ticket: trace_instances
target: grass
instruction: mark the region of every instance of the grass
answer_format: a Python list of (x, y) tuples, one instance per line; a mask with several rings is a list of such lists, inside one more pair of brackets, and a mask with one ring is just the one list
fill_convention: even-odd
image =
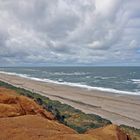
[(125, 133), (129, 134), (132, 140), (140, 140), (140, 129), (139, 129), (132, 127), (124, 125), (120, 125), (121, 131), (122, 129)]

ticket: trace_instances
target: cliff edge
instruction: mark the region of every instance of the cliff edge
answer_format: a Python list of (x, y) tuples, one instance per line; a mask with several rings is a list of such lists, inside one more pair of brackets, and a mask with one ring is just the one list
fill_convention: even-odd
[(125, 133), (120, 130), (118, 126), (114, 125), (109, 125), (105, 127), (94, 129), (89, 130), (83, 134), (78, 134), (77, 132), (70, 128), (58, 122), (53, 115), (53, 114), (45, 110), (40, 106), (33, 101), (35, 100), (30, 99), (27, 97), (19, 95), (13, 90), (1, 87), (0, 88), (0, 139), (5, 140), (26, 140), (24, 139), (32, 140), (63, 140), (130, 140), (130, 139)]

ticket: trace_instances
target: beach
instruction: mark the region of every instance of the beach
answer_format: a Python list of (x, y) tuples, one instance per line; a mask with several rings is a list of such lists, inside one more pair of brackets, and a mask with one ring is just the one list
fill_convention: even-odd
[(86, 113), (92, 114), (96, 114), (111, 121), (113, 123), (118, 125), (123, 124), (137, 128), (140, 128), (140, 96), (138, 95), (120, 94), (116, 93), (106, 92), (94, 90), (90, 90), (82, 88), (63, 85), (35, 80), (23, 77), (1, 73), (0, 74), (0, 80), (6, 82), (15, 86), (18, 87), (24, 88), (37, 93), (45, 96), (48, 97), (53, 100), (57, 100), (61, 102), (72, 106)]

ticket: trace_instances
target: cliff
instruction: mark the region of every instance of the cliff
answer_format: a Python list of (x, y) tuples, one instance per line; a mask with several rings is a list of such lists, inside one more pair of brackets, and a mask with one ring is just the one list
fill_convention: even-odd
[(118, 126), (114, 125), (109, 125), (101, 128), (88, 130), (88, 131), (83, 134), (78, 134), (77, 132), (70, 128), (58, 122), (53, 115), (53, 114), (43, 109), (42, 107), (35, 103), (35, 101), (24, 96), (19, 95), (13, 90), (1, 87), (0, 88), (0, 139), (5, 140), (26, 140), (24, 139), (33, 140), (85, 140), (128, 140), (130, 139), (125, 133), (120, 130)]

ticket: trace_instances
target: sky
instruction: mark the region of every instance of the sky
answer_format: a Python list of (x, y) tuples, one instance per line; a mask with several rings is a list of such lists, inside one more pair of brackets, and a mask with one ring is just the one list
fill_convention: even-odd
[(62, 65), (66, 66), (71, 65), (77, 66), (78, 65), (101, 66), (140, 66), (140, 0), (0, 0), (0, 66), (45, 66)]

